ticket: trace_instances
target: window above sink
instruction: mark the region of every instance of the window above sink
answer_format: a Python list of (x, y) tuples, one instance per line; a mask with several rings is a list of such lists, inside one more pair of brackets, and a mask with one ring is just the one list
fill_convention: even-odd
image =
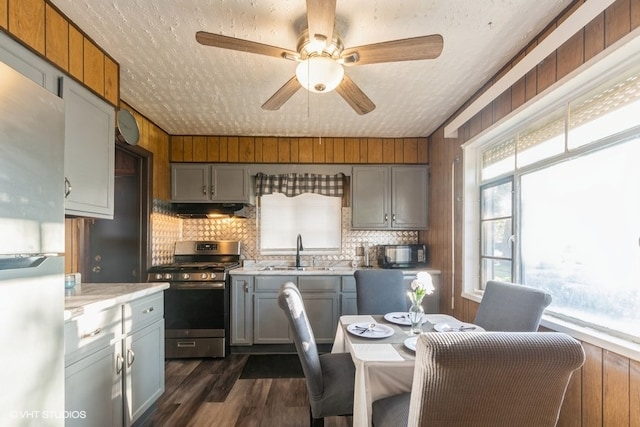
[(296, 238), (299, 233), (302, 237), (303, 245), (302, 256), (314, 255), (341, 254), (341, 218), (342, 202), (341, 198), (308, 193), (293, 197), (287, 197), (280, 193), (260, 196), (260, 203), (258, 224), (260, 239), (260, 255), (294, 255), (296, 251)]

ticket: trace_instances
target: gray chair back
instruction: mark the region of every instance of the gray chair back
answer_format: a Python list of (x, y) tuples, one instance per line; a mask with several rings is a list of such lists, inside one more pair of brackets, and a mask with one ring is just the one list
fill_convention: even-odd
[(319, 355), (312, 328), (307, 316), (302, 298), (296, 285), (291, 282), (287, 282), (281, 287), (278, 298), (278, 303), (285, 313), (289, 321), (290, 326), (293, 331), (293, 338), (305, 377), (310, 399), (312, 401), (320, 399), (323, 394), (323, 381), (322, 370)]
[(533, 332), (537, 331), (544, 310), (551, 302), (552, 296), (538, 289), (523, 285), (505, 282), (493, 281), (488, 281), (475, 318), (474, 323), (489, 331), (526, 332)]
[(356, 298), (358, 314), (381, 315), (392, 312), (398, 312), (407, 311), (409, 306), (409, 301), (404, 283), (402, 270), (383, 270), (377, 269), (375, 270), (356, 270), (354, 274), (356, 285)]
[(517, 426), (522, 425), (542, 427), (556, 425), (564, 395), (573, 371), (583, 365), (585, 359), (584, 350), (579, 342), (564, 333), (465, 333), (429, 333), (421, 335), (418, 340), (414, 376), (409, 407), (408, 426), (432, 425), (437, 426)]

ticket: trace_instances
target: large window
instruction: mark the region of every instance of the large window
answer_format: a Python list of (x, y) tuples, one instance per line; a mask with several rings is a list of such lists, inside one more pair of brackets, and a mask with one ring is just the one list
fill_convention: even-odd
[[(464, 148), (471, 159), (466, 164), (474, 170), (465, 172), (476, 176), (475, 182), (467, 179), (467, 195), (478, 200), (465, 202), (465, 221), (472, 226), (465, 230), (465, 259), (470, 260), (465, 269), (467, 289), (483, 289), (487, 280), (504, 280), (527, 284), (548, 291), (554, 299), (546, 311), (561, 318), (640, 343), (640, 251), (640, 87), (640, 68), (620, 74), (614, 79), (572, 99), (566, 99), (499, 135)], [(474, 255), (473, 241), (480, 242)]]
[(567, 162), (562, 162), (522, 176), (520, 194), (521, 206), (521, 273), (522, 283), (547, 290), (553, 297), (552, 311), (570, 317), (578, 318), (598, 326), (626, 334), (640, 336), (637, 327), (640, 323), (640, 171), (637, 164), (640, 154), (640, 137), (596, 151)]

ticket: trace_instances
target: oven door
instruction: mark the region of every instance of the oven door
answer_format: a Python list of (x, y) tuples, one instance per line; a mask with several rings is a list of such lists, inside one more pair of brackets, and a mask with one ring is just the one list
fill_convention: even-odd
[(225, 303), (226, 295), (225, 282), (180, 282), (170, 284), (170, 288), (165, 290), (165, 338), (173, 338), (224, 337), (226, 313), (228, 309)]

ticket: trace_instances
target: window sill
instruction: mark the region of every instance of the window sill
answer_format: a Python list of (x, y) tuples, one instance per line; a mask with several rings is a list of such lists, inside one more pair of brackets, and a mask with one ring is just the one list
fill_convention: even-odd
[[(640, 344), (619, 338), (588, 327), (569, 322), (550, 315), (543, 315), (541, 322), (541, 326), (551, 330), (565, 333), (579, 340), (596, 346), (636, 361), (640, 361)], [(475, 302), (479, 303), (481, 299), (481, 294), (474, 292), (463, 292), (462, 297)]]

